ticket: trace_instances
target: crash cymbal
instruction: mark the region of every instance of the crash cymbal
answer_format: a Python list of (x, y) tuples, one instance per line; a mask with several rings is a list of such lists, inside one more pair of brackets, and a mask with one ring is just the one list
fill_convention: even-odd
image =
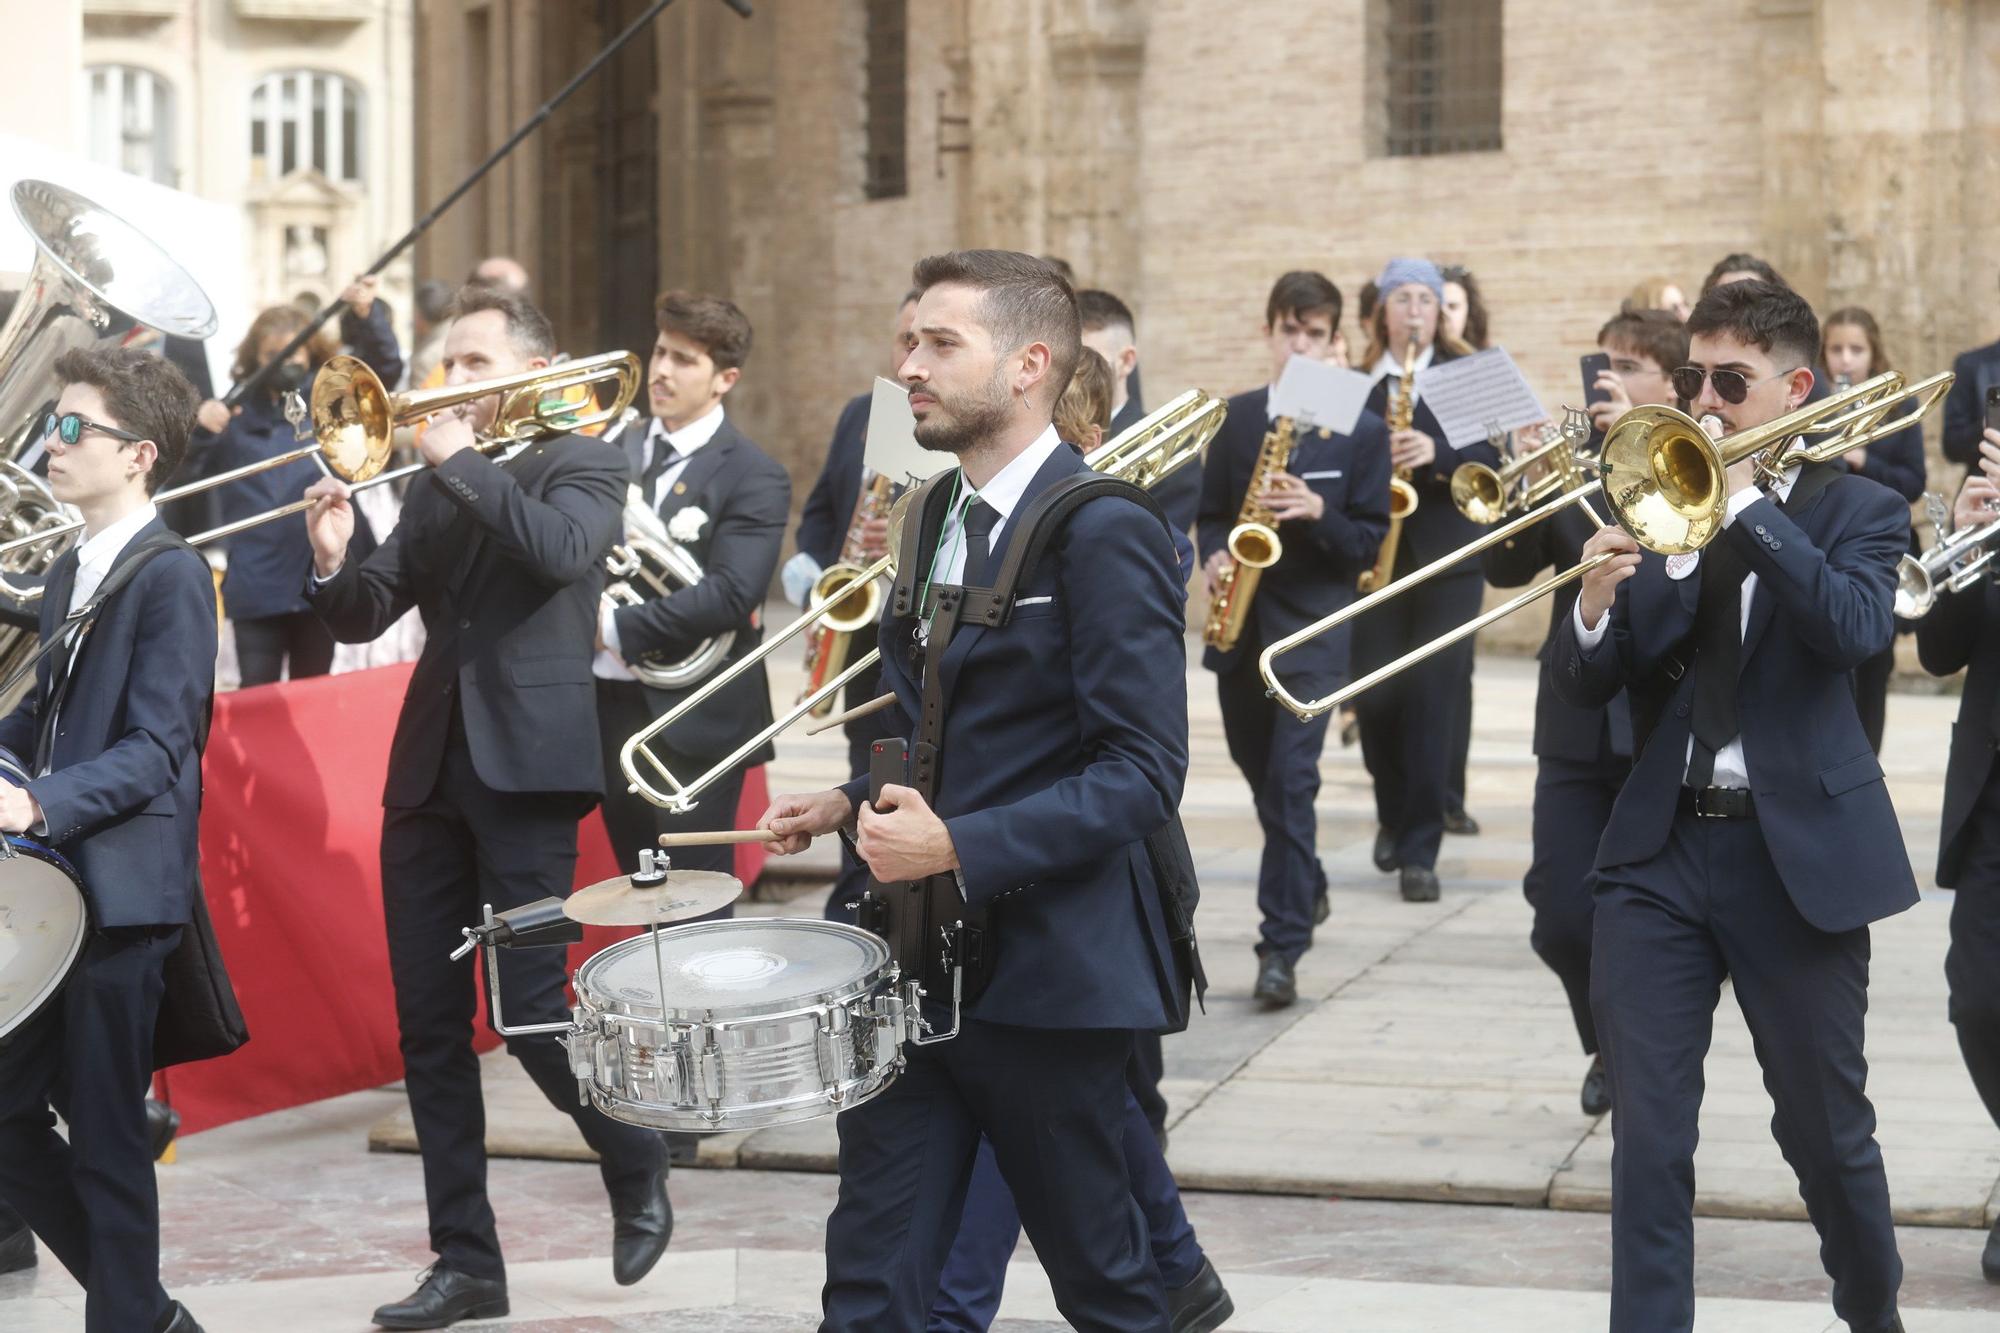
[(634, 884), (632, 876), (620, 875), (575, 891), (564, 903), (564, 915), (584, 924), (609, 926), (665, 924), (699, 917), (735, 902), (743, 890), (738, 878), (722, 872), (698, 870), (668, 871), (663, 881), (649, 885)]

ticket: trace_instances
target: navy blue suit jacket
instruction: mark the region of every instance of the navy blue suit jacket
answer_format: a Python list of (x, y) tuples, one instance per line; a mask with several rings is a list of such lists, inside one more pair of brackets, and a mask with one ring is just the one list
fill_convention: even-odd
[(2000, 382), (2000, 341), (1960, 354), (1952, 363), (1956, 378), (1947, 394), (1943, 408), (1942, 451), (1947, 460), (1969, 467), (1977, 463), (1978, 447), (1983, 437), (1986, 389)]
[[(1831, 933), (1852, 929), (1905, 909), (1918, 899), (1914, 878), (1880, 767), (1860, 723), (1849, 673), (1892, 642), (1895, 569), (1910, 537), (1907, 507), (1900, 498), (1864, 478), (1843, 473), (1791, 514), (1767, 498), (1753, 503), (1720, 534), (1758, 577), (1742, 651), (1737, 703), (1745, 759), (1763, 836), (1794, 906), (1811, 925)], [(1572, 616), (1560, 622), (1553, 651), (1556, 687), (1572, 704), (1602, 704), (1622, 686), (1630, 688), (1635, 716), (1655, 720), (1599, 845), (1598, 869), (1643, 865), (1665, 846), (1685, 773), (1697, 665), (1676, 678), (1673, 663), (1689, 663), (1703, 564), (1679, 581), (1668, 578), (1663, 558), (1649, 552), (1617, 593), (1608, 634), (1588, 655), (1580, 650)]]
[[(1129, 502), (1103, 497), (1076, 509), (1031, 580), (1018, 588), (1014, 613), (1003, 627), (960, 625), (937, 663), (946, 714), (934, 804), (952, 834), (969, 902), (986, 909), (996, 948), (991, 981), (967, 1012), (984, 1021), (1032, 1027), (1162, 1030), (1168, 1026), (1175, 968), (1145, 838), (1167, 824), (1178, 808), (1188, 768), (1183, 596), (1168, 538), (1155, 515)], [(883, 684), (897, 696), (892, 732), (914, 737), (923, 677), (914, 659), (914, 619), (895, 616), (892, 599), (882, 623)], [(1038, 472), (993, 547), (996, 570), (1029, 503), (1052, 483), (1085, 467), (1076, 450), (1061, 447)], [(844, 788), (857, 807), (868, 792), (863, 778)]]
[(396, 529), (367, 560), (349, 559), (332, 579), (307, 594), (339, 642), (368, 642), (416, 606), (427, 630), (426, 642), (408, 686), (390, 752), (383, 804), (399, 809), (420, 805), (434, 789), (455, 708), (461, 712), (469, 754), (479, 779), (495, 791), (602, 793), (593, 663), (606, 550), (621, 531), (628, 468), (618, 447), (588, 436), (569, 435), (538, 442), (504, 465), (466, 448), (412, 484)]
[[(1540, 664), (1532, 744), (1535, 756), (1594, 764), (1608, 752), (1630, 758), (1633, 740), (1628, 707), (1622, 697), (1605, 704), (1579, 705), (1565, 700), (1554, 686), (1550, 660), (1561, 623), (1569, 618), (1581, 590), (1581, 581), (1574, 580), (1549, 596), (1549, 630), (1536, 655)], [(1544, 570), (1571, 569), (1582, 557), (1582, 548), (1597, 529), (1574, 505), (1566, 505), (1561, 511), (1524, 530), (1515, 538), (1488, 549), (1481, 558), (1486, 579), (1497, 588), (1513, 588), (1528, 585)], [(1609, 513), (1599, 499), (1592, 507), (1608, 521)]]
[(1934, 675), (1945, 676), (1967, 669), (1946, 768), (1936, 880), (1942, 887), (1958, 887), (1972, 817), (1982, 791), (1991, 774), (2000, 737), (2000, 587), (1988, 579), (1960, 592), (1941, 596), (1937, 606), (1917, 624), (1917, 645), (1923, 667)]
[[(1398, 567), (1405, 570), (1423, 567), (1483, 535), (1485, 529), (1461, 515), (1450, 498), (1450, 478), (1460, 464), (1477, 461), (1493, 468), (1499, 465), (1499, 453), (1484, 440), (1457, 450), (1450, 445), (1430, 408), (1420, 398), (1414, 406), (1412, 428), (1432, 437), (1437, 451), (1432, 464), (1413, 469), (1410, 481), (1420, 496), (1418, 510), (1404, 520), (1399, 539)], [(1368, 410), (1384, 417), (1401, 376), (1392, 373), (1376, 383), (1367, 401)], [(1478, 578), (1481, 570), (1478, 561), (1466, 560), (1437, 579)], [(1439, 350), (1438, 362), (1453, 359)]]
[[(1365, 410), (1349, 436), (1301, 430), (1288, 469), (1325, 500), (1324, 514), (1317, 522), (1297, 518), (1278, 525), (1284, 552), (1277, 564), (1263, 571), (1250, 610), (1251, 621), (1237, 648), (1226, 654), (1207, 648), (1202, 662), (1209, 670), (1228, 672), (1252, 665), (1260, 648), (1348, 604), (1355, 597), (1357, 578), (1371, 566), (1387, 528), (1390, 468), (1387, 428), (1379, 417)], [(1229, 531), (1235, 526), (1269, 423), (1267, 416), (1268, 387), (1233, 396), (1203, 465), (1198, 534), (1201, 562), (1225, 547)], [(1283, 659), (1285, 677), (1319, 684), (1346, 678), (1349, 666), (1347, 626), (1300, 646)]]
[[(83, 879), (95, 926), (177, 925), (190, 920), (198, 878), (198, 821), (201, 793), (199, 742), (212, 693), (217, 637), (213, 579), (205, 560), (185, 549), (156, 554), (103, 608), (85, 637), (58, 713), (49, 773), (28, 783), (47, 820), (47, 842), (71, 861)], [(36, 686), (0, 725), (0, 744), (31, 762), (57, 648), (38, 663)], [(41, 637), (53, 635), (68, 611), (79, 560), (74, 545), (52, 567), (41, 606)], [(156, 518), (114, 560), (114, 569), (128, 558), (140, 539), (167, 531)]]
[(797, 546), (823, 568), (837, 562), (860, 491), (872, 393), (865, 393), (852, 398), (841, 410), (821, 471), (802, 509), (796, 536)]

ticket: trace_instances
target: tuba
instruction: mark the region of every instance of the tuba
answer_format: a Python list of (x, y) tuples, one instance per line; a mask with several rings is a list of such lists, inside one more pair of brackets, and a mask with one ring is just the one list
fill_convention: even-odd
[(1220, 569), (1216, 591), (1209, 603), (1203, 637), (1206, 644), (1226, 653), (1234, 648), (1247, 621), (1249, 609), (1263, 570), (1278, 562), (1283, 549), (1273, 514), (1260, 497), (1274, 476), (1287, 468), (1296, 445), (1295, 422), (1288, 416), (1274, 422), (1264, 437), (1238, 516), (1225, 542), (1231, 562)]
[[(600, 600), (613, 608), (639, 605), (695, 584), (705, 576), (700, 563), (670, 535), (640, 485), (629, 486), (623, 522), (623, 540), (611, 546), (603, 561), (610, 579)], [(674, 690), (694, 685), (714, 671), (728, 656), (736, 636), (733, 630), (703, 641), (680, 660), (653, 653), (628, 660), (626, 666), (640, 682), (655, 689)], [(637, 412), (626, 408), (616, 426), (620, 431), (637, 419)]]
[[(81, 529), (52, 494), (35, 466), (44, 455), (38, 425), (60, 396), (55, 364), (64, 352), (80, 348), (122, 345), (147, 329), (190, 339), (208, 338), (217, 328), (214, 308), (193, 278), (140, 231), (83, 197), (46, 181), (22, 180), (11, 188), (13, 212), (36, 245), (36, 256), (10, 315), (0, 329), (0, 540), (12, 545), (0, 558), (0, 581), (19, 602), (39, 596), (37, 581), (69, 544), (64, 538)], [(0, 680), (36, 651), (38, 635), (32, 630), (0, 629)], [(23, 681), (0, 705), (10, 709), (30, 682)]]

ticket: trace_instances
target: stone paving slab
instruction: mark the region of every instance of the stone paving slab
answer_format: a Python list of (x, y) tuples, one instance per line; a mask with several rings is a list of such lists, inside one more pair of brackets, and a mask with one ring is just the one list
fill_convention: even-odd
[[(1253, 1006), (1257, 834), (1246, 791), (1223, 750), (1212, 682), (1189, 653), (1193, 760), (1183, 809), (1205, 887), (1200, 929), (1212, 984), (1206, 1014), (1167, 1044), (1172, 1164), (1186, 1187), (1403, 1199), (1452, 1199), (1590, 1209), (1607, 1207), (1610, 1125), (1582, 1116), (1575, 1099), (1585, 1066), (1560, 987), (1530, 951), (1519, 878), (1528, 861), (1533, 666), (1524, 660), (1483, 659), (1478, 670), (1469, 805), (1484, 827), (1478, 838), (1446, 838), (1438, 869), (1446, 890), (1440, 904), (1406, 905), (1368, 859), (1374, 830), (1371, 796), (1357, 751), (1328, 740), (1320, 802), (1320, 850), (1330, 878), (1334, 912), (1299, 968), (1300, 1003), (1276, 1014)], [(2000, 1214), (2000, 1139), (1966, 1079), (1944, 1011), (1942, 968), (1949, 895), (1930, 890), (1923, 905), (1877, 928), (1869, 1015), (1871, 1076), (1898, 1221), (1933, 1225), (1980, 1226)], [(1717, 1217), (1800, 1217), (1796, 1186), (1769, 1136), (1769, 1110), (1740, 1013), (1729, 998), (1718, 1009), (1703, 1123), (1698, 1210)], [(1954, 697), (1892, 695), (1884, 763), (1922, 885), (1934, 860), (1942, 765)], [(549, 1109), (509, 1058), (486, 1061), (494, 1150), (525, 1155), (587, 1156), (568, 1120)], [(830, 1120), (708, 1140), (702, 1165), (831, 1171), (836, 1144)], [(773, 792), (823, 786), (843, 776), (844, 741), (836, 734), (788, 740), (770, 776)], [(376, 1147), (414, 1147), (405, 1113), (374, 1127)], [(817, 894), (749, 911), (812, 915)], [(783, 660), (772, 673), (778, 697), (790, 688), (797, 664)]]

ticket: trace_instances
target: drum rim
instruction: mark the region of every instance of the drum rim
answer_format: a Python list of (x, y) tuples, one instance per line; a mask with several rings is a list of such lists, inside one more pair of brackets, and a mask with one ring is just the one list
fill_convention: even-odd
[(94, 910), (81, 878), (68, 860), (51, 847), (21, 835), (5, 834), (0, 836), (16, 855), (25, 854), (64, 873), (75, 889), (82, 907), (75, 933), (69, 944), (58, 973), (43, 989), (38, 998), (24, 1009), (12, 1023), (0, 1018), (0, 1042), (5, 1040), (31, 1023), (57, 1000), (75, 971), (86, 943), (94, 927)]
[(690, 923), (664, 928), (663, 934), (721, 934), (751, 926), (779, 926), (795, 930), (826, 933), (851, 938), (866, 946), (877, 963), (840, 987), (724, 1005), (682, 1006), (650, 1005), (612, 999), (590, 984), (589, 972), (613, 956), (650, 950), (649, 931), (614, 943), (594, 954), (578, 967), (573, 978), (578, 1009), (587, 1015), (610, 1014), (629, 1019), (665, 1023), (699, 1024), (714, 1021), (751, 1019), (851, 1001), (876, 989), (893, 964), (886, 941), (871, 931), (845, 923), (800, 917), (755, 917)]

